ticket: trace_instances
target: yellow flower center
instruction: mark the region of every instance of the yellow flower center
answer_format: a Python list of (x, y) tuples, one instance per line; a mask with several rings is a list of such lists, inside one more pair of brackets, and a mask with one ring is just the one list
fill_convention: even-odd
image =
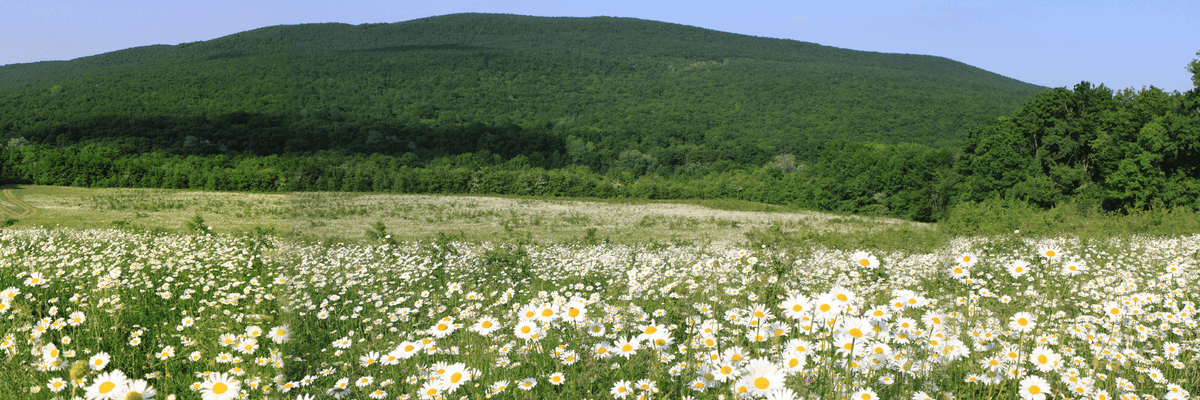
[(754, 386), (760, 390), (765, 390), (770, 384), (769, 380), (763, 377), (759, 377), (754, 380)]
[(213, 385), (212, 392), (215, 394), (221, 394), (225, 393), (228, 389), (228, 386), (223, 383), (219, 382)]

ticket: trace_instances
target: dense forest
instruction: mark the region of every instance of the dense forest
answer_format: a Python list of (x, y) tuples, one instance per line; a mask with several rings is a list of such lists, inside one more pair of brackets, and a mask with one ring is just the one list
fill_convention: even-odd
[(658, 22), (616, 18), (548, 18), (477, 14), (460, 14), (389, 24), (360, 25), (328, 24), (267, 27), (204, 42), (142, 47), (62, 62), (0, 66), (0, 177), (7, 182), (104, 187), (150, 187), (219, 190), (510, 194), (581, 197), (734, 198), (826, 210), (936, 221), (957, 204), (1005, 199), (1048, 207), (1067, 202), (1099, 210), (1124, 211), (1157, 207), (1199, 207), (1200, 89), (1170, 94), (1154, 88), (1117, 91), (1087, 84), (1047, 90), (943, 58), (853, 51), (794, 41), (751, 37)]
[(0, 67), (0, 140), (22, 137), (31, 142), (56, 146), (88, 144), (190, 155), (236, 155), (309, 154), (325, 150), (400, 156), (410, 152), (422, 161), (483, 150), (509, 158), (522, 154), (544, 169), (583, 164), (602, 172), (625, 151), (635, 151), (654, 157), (663, 174), (725, 160), (739, 166), (760, 165), (783, 153), (811, 161), (825, 142), (840, 139), (889, 144), (911, 143), (937, 147), (960, 144), (967, 131), (992, 117), (1010, 112), (1043, 89), (944, 58), (854, 51), (789, 40), (752, 37), (666, 23), (623, 18), (551, 18), (479, 14), (460, 14), (388, 24), (357, 25), (321, 24), (267, 27), (203, 42), (141, 47), (63, 62), (44, 62)]

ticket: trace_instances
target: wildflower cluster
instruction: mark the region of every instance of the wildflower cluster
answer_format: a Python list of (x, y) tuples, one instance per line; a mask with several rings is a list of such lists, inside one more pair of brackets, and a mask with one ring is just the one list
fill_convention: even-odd
[(295, 398), (445, 399), (526, 396), (537, 398), (913, 398), (1190, 398), (1200, 376), (1195, 273), (1200, 237), (1123, 239), (1106, 242), (963, 239), (928, 255), (816, 249), (797, 255), (781, 251), (686, 246), (651, 249), (625, 246), (542, 245), (525, 249), (522, 271), (489, 267), (501, 245), (486, 243), (400, 243), (377, 246), (276, 241), (265, 247), (238, 237), (134, 234), (128, 232), (17, 230), (0, 237), (0, 370), (22, 372), (0, 384), (0, 397), (15, 398), (163, 399), (169, 397), (214, 399)]

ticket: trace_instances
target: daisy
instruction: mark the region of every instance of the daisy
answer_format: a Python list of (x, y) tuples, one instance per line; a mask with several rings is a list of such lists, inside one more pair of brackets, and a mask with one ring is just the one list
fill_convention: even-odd
[(409, 341), (405, 341), (400, 343), (397, 347), (392, 353), (396, 353), (397, 356), (402, 359), (407, 359), (411, 357), (421, 350), (421, 346), (417, 343)]
[(1024, 400), (1044, 400), (1047, 395), (1051, 394), (1050, 390), (1050, 386), (1047, 381), (1040, 377), (1031, 375), (1019, 381), (1019, 395)]
[(89, 367), (94, 371), (99, 371), (103, 369), (110, 361), (110, 357), (108, 353), (104, 352), (100, 352), (90, 358), (89, 363)]
[(778, 306), (783, 311), (784, 316), (791, 319), (799, 320), (810, 312), (810, 303), (813, 301), (808, 297), (801, 294), (797, 294), (790, 297)]
[(515, 336), (521, 339), (530, 340), (538, 340), (541, 336), (541, 330), (536, 321), (532, 320), (523, 320), (514, 327)]
[(175, 351), (173, 346), (168, 345), (162, 349), (158, 354), (157, 352), (157, 357), (161, 360), (167, 360), (175, 355)]
[(446, 369), (440, 374), (443, 382), (443, 389), (448, 392), (452, 392), (466, 382), (470, 380), (470, 374), (464, 363), (456, 363), (446, 367)]
[(492, 317), (488, 316), (483, 316), (478, 319), (475, 325), (474, 325), (469, 329), (478, 333), (483, 336), (487, 336), (501, 328), (499, 321)]
[(516, 382), (519, 389), (528, 391), (533, 389), (537, 384), (536, 378), (526, 378)]
[(1010, 329), (1023, 333), (1030, 333), (1036, 326), (1036, 317), (1032, 314), (1028, 312), (1018, 312), (1011, 317), (1009, 325)]
[(428, 330), (431, 335), (439, 339), (444, 338), (453, 332), (456, 328), (453, 317), (445, 317), (437, 322), (435, 325)]
[(876, 269), (879, 265), (878, 259), (873, 255), (867, 253), (859, 251), (854, 253), (851, 257), (852, 261), (857, 267), (861, 267), (869, 269)]
[(419, 392), (421, 400), (432, 400), (440, 398), (443, 392), (441, 385), (443, 384), (435, 380), (425, 381)]
[(347, 337), (343, 337), (334, 341), (332, 344), (333, 347), (340, 349), (344, 349), (349, 348), (352, 344), (352, 340)]
[(796, 393), (792, 389), (788, 388), (780, 388), (767, 393), (766, 400), (794, 400), (798, 398)]
[(638, 329), (640, 333), (637, 339), (640, 341), (653, 341), (661, 338), (665, 338), (669, 335), (669, 331), (667, 330), (665, 325), (657, 324), (652, 321), (650, 324), (640, 325)]
[(636, 338), (627, 336), (619, 339), (612, 345), (617, 355), (623, 356), (629, 358), (636, 353), (640, 346), (639, 340)]
[(121, 391), (128, 384), (128, 378), (119, 370), (114, 370), (110, 372), (97, 375), (92, 384), (86, 388), (85, 396), (89, 399), (95, 399), (116, 400)]
[(606, 342), (599, 342), (593, 346), (592, 352), (596, 359), (603, 359), (611, 357), (613, 352), (612, 350), (612, 346)]
[(783, 372), (778, 370), (777, 366), (773, 363), (767, 360), (759, 359), (753, 359), (747, 362), (742, 380), (749, 387), (752, 394), (763, 395), (773, 390), (783, 387), (786, 376)]
[(133, 394), (138, 394), (142, 400), (151, 400), (158, 392), (144, 380), (137, 379), (129, 382), (125, 388), (124, 395), (120, 396), (119, 399), (127, 399), (134, 398)]
[(618, 399), (628, 397), (633, 391), (630, 381), (626, 380), (622, 380), (615, 383), (610, 392), (614, 397)]
[(564, 307), (564, 311), (562, 316), (563, 320), (574, 323), (581, 323), (587, 321), (587, 311), (585, 302), (577, 299), (567, 303)]
[(955, 266), (951, 267), (949, 271), (951, 277), (959, 279), (968, 278), (970, 275), (969, 271), (965, 265), (960, 264)]
[(488, 386), (489, 393), (494, 394), (498, 394), (504, 391), (508, 387), (509, 382), (505, 380), (499, 380)]
[(879, 398), (876, 392), (869, 388), (862, 388), (852, 394), (850, 398), (853, 400), (875, 400)]
[(576, 352), (572, 350), (566, 350), (559, 355), (560, 362), (564, 365), (572, 365), (579, 360)]
[(553, 385), (562, 385), (565, 381), (565, 375), (560, 372), (556, 372), (549, 375), (548, 378), (549, 382)]
[(798, 372), (804, 369), (806, 362), (806, 358), (804, 354), (792, 349), (784, 353), (781, 363), (785, 371), (791, 373)]
[(248, 338), (241, 341), (236, 346), (238, 351), (244, 354), (253, 354), (258, 348), (257, 340), (252, 338)]
[(1058, 369), (1061, 364), (1061, 355), (1055, 353), (1055, 352), (1044, 346), (1039, 345), (1030, 353), (1029, 357), (1030, 361), (1034, 364), (1037, 370), (1041, 372), (1050, 372)]
[(1062, 252), (1061, 248), (1055, 245), (1051, 244), (1044, 244), (1039, 246), (1038, 250), (1040, 255), (1048, 260), (1055, 261), (1062, 257)]
[(53, 392), (58, 392), (64, 389), (68, 385), (67, 382), (60, 377), (56, 377), (47, 382), (47, 387)]
[(326, 391), (327, 395), (329, 395), (335, 398), (340, 398), (345, 397), (350, 395), (351, 391), (348, 378), (342, 378), (335, 382), (334, 386)]
[(209, 374), (199, 388), (203, 400), (230, 400), (236, 398), (240, 391), (240, 381), (223, 373), (218, 373), (214, 372)]
[(1061, 273), (1066, 276), (1074, 276), (1086, 271), (1087, 267), (1078, 260), (1074, 259), (1068, 262), (1062, 264)]
[(60, 356), (61, 352), (53, 343), (51, 343), (44, 346), (43, 347), (41, 352), (44, 362), (50, 362), (57, 359)]
[(33, 272), (29, 274), (29, 277), (23, 282), (27, 286), (34, 286), (41, 285), (47, 283), (44, 277), (41, 273), (37, 272)]
[(70, 314), (67, 321), (68, 325), (73, 326), (78, 326), (86, 321), (86, 317), (84, 313), (79, 311), (75, 311)]
[(290, 338), (291, 333), (289, 325), (284, 325), (275, 327), (271, 329), (268, 333), (268, 337), (277, 344), (281, 344), (287, 342)]

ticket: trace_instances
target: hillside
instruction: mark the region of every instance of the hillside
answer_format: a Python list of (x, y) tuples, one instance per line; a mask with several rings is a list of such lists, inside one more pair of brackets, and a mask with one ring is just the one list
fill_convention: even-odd
[(551, 168), (582, 164), (602, 172), (622, 156), (643, 157), (665, 171), (723, 161), (736, 165), (760, 165), (783, 153), (813, 159), (824, 142), (835, 139), (880, 143), (912, 143), (936, 147), (959, 144), (969, 131), (990, 118), (1012, 112), (1042, 88), (939, 57), (853, 51), (797, 41), (746, 36), (660, 22), (623, 18), (552, 18), (480, 14), (459, 14), (387, 24), (317, 24), (267, 27), (201, 42), (139, 47), (74, 60), (0, 66), (0, 138), (52, 145), (99, 144), (126, 152), (157, 150), (174, 154), (227, 155), (310, 154), (324, 150), (365, 154), (380, 153), (426, 161), (445, 156), (485, 150), (506, 160), (523, 154), (533, 165)]

